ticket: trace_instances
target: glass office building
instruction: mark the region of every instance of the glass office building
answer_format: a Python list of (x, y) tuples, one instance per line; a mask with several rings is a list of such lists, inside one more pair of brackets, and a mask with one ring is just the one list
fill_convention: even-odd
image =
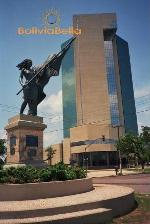
[[(65, 56), (62, 66), (62, 81), (63, 103), (63, 118), (64, 138), (70, 138), (70, 149), (71, 155), (81, 165), (83, 165), (85, 154), (88, 159), (88, 164), (91, 166), (109, 166), (117, 163), (117, 153), (114, 145), (117, 139), (125, 133), (129, 132), (138, 133), (136, 113), (134, 96), (130, 60), (128, 43), (116, 34), (117, 28), (117, 21), (115, 13), (103, 13), (105, 14), (77, 15), (73, 16), (73, 26), (81, 28), (81, 34), (76, 39), (74, 43)], [(63, 45), (67, 43), (66, 41)]]

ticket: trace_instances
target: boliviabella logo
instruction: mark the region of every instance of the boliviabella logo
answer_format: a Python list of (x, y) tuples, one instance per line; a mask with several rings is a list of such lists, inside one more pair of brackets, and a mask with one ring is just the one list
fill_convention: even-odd
[(60, 27), (60, 16), (59, 12), (55, 9), (50, 9), (44, 12), (42, 17), (43, 23), (45, 27), (50, 28)]
[(43, 13), (42, 19), (43, 23), (43, 27), (40, 28), (35, 26), (29, 27), (30, 28), (24, 27), (18, 27), (17, 32), (18, 35), (62, 35), (60, 34), (80, 35), (82, 30), (77, 27), (77, 28), (72, 27), (74, 26), (70, 26), (66, 28), (64, 28), (60, 27), (60, 16), (59, 12), (55, 9), (49, 9)]

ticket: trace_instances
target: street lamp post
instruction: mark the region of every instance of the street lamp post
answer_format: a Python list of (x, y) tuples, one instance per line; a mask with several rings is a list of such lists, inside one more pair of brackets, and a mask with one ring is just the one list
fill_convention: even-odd
[(86, 148), (85, 146), (85, 157), (84, 157), (86, 169), (86, 174), (87, 176), (88, 164), (88, 160)]

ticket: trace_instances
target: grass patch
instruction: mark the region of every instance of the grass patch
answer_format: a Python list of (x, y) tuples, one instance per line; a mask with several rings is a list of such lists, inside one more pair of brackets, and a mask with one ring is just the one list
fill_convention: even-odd
[(146, 167), (144, 170), (144, 171), (140, 168), (131, 168), (125, 169), (129, 171), (134, 171), (135, 172), (149, 174), (150, 172), (150, 167)]
[(136, 193), (135, 198), (138, 204), (139, 209), (141, 209), (141, 210), (146, 212), (149, 211), (150, 211), (150, 194), (137, 194)]
[(148, 224), (148, 220), (150, 220), (150, 194), (135, 194), (135, 199), (137, 203), (137, 208), (130, 213), (124, 216), (117, 218), (116, 218), (109, 224)]

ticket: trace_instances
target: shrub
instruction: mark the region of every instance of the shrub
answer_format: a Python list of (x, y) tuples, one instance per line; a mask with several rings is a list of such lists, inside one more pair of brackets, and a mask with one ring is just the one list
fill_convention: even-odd
[(10, 176), (4, 176), (6, 177), (2, 176), (4, 177), (0, 178), (0, 183), (12, 183), (11, 178)]
[(68, 168), (67, 176), (67, 180), (70, 180), (77, 179), (76, 173), (74, 169), (70, 168), (69, 170)]
[(14, 167), (10, 167), (5, 170), (7, 173), (7, 175), (11, 176), (15, 176), (16, 170), (16, 168)]
[(76, 175), (75, 168), (73, 167), (69, 167), (69, 166), (64, 164), (61, 162), (53, 166), (52, 173), (53, 171), (53, 178), (56, 180), (62, 181), (67, 180), (72, 180), (77, 178)]
[(4, 169), (0, 169), (0, 183), (17, 183), (21, 184), (24, 183), (30, 183), (43, 181), (44, 182), (55, 181), (53, 180), (62, 181), (69, 180), (78, 179), (86, 177), (86, 173), (84, 170), (84, 169), (77, 167), (71, 167), (62, 163), (58, 163), (58, 164), (44, 168), (40, 169), (31, 166), (17, 167), (18, 168), (12, 167)]
[(1, 169), (0, 172), (0, 183), (6, 183), (10, 181), (7, 181), (7, 177), (9, 177), (7, 174), (6, 170)]
[(1, 171), (0, 176), (0, 182), (3, 182), (3, 180), (1, 180), (2, 179), (5, 177), (9, 177), (8, 180), (10, 180), (5, 182), (16, 183), (23, 183), (36, 182), (36, 181), (38, 178), (38, 172), (36, 168), (30, 166), (26, 167), (16, 167), (18, 168), (13, 167), (7, 168)]
[(17, 176), (18, 180), (20, 178), (26, 183), (32, 182), (36, 182), (36, 181), (38, 178), (38, 170), (36, 168), (29, 166), (31, 167), (20, 167), (20, 169), (18, 168)]
[(83, 168), (77, 167), (75, 169), (76, 177), (77, 179), (81, 179), (86, 177), (86, 175), (87, 175), (85, 170)]
[(67, 180), (67, 171), (65, 170), (58, 170), (60, 169), (56, 170), (56, 180), (61, 181)]
[(46, 169), (44, 168), (40, 170), (39, 171), (39, 175), (38, 173), (39, 179), (40, 181), (47, 182), (52, 180), (52, 173), (50, 169)]

